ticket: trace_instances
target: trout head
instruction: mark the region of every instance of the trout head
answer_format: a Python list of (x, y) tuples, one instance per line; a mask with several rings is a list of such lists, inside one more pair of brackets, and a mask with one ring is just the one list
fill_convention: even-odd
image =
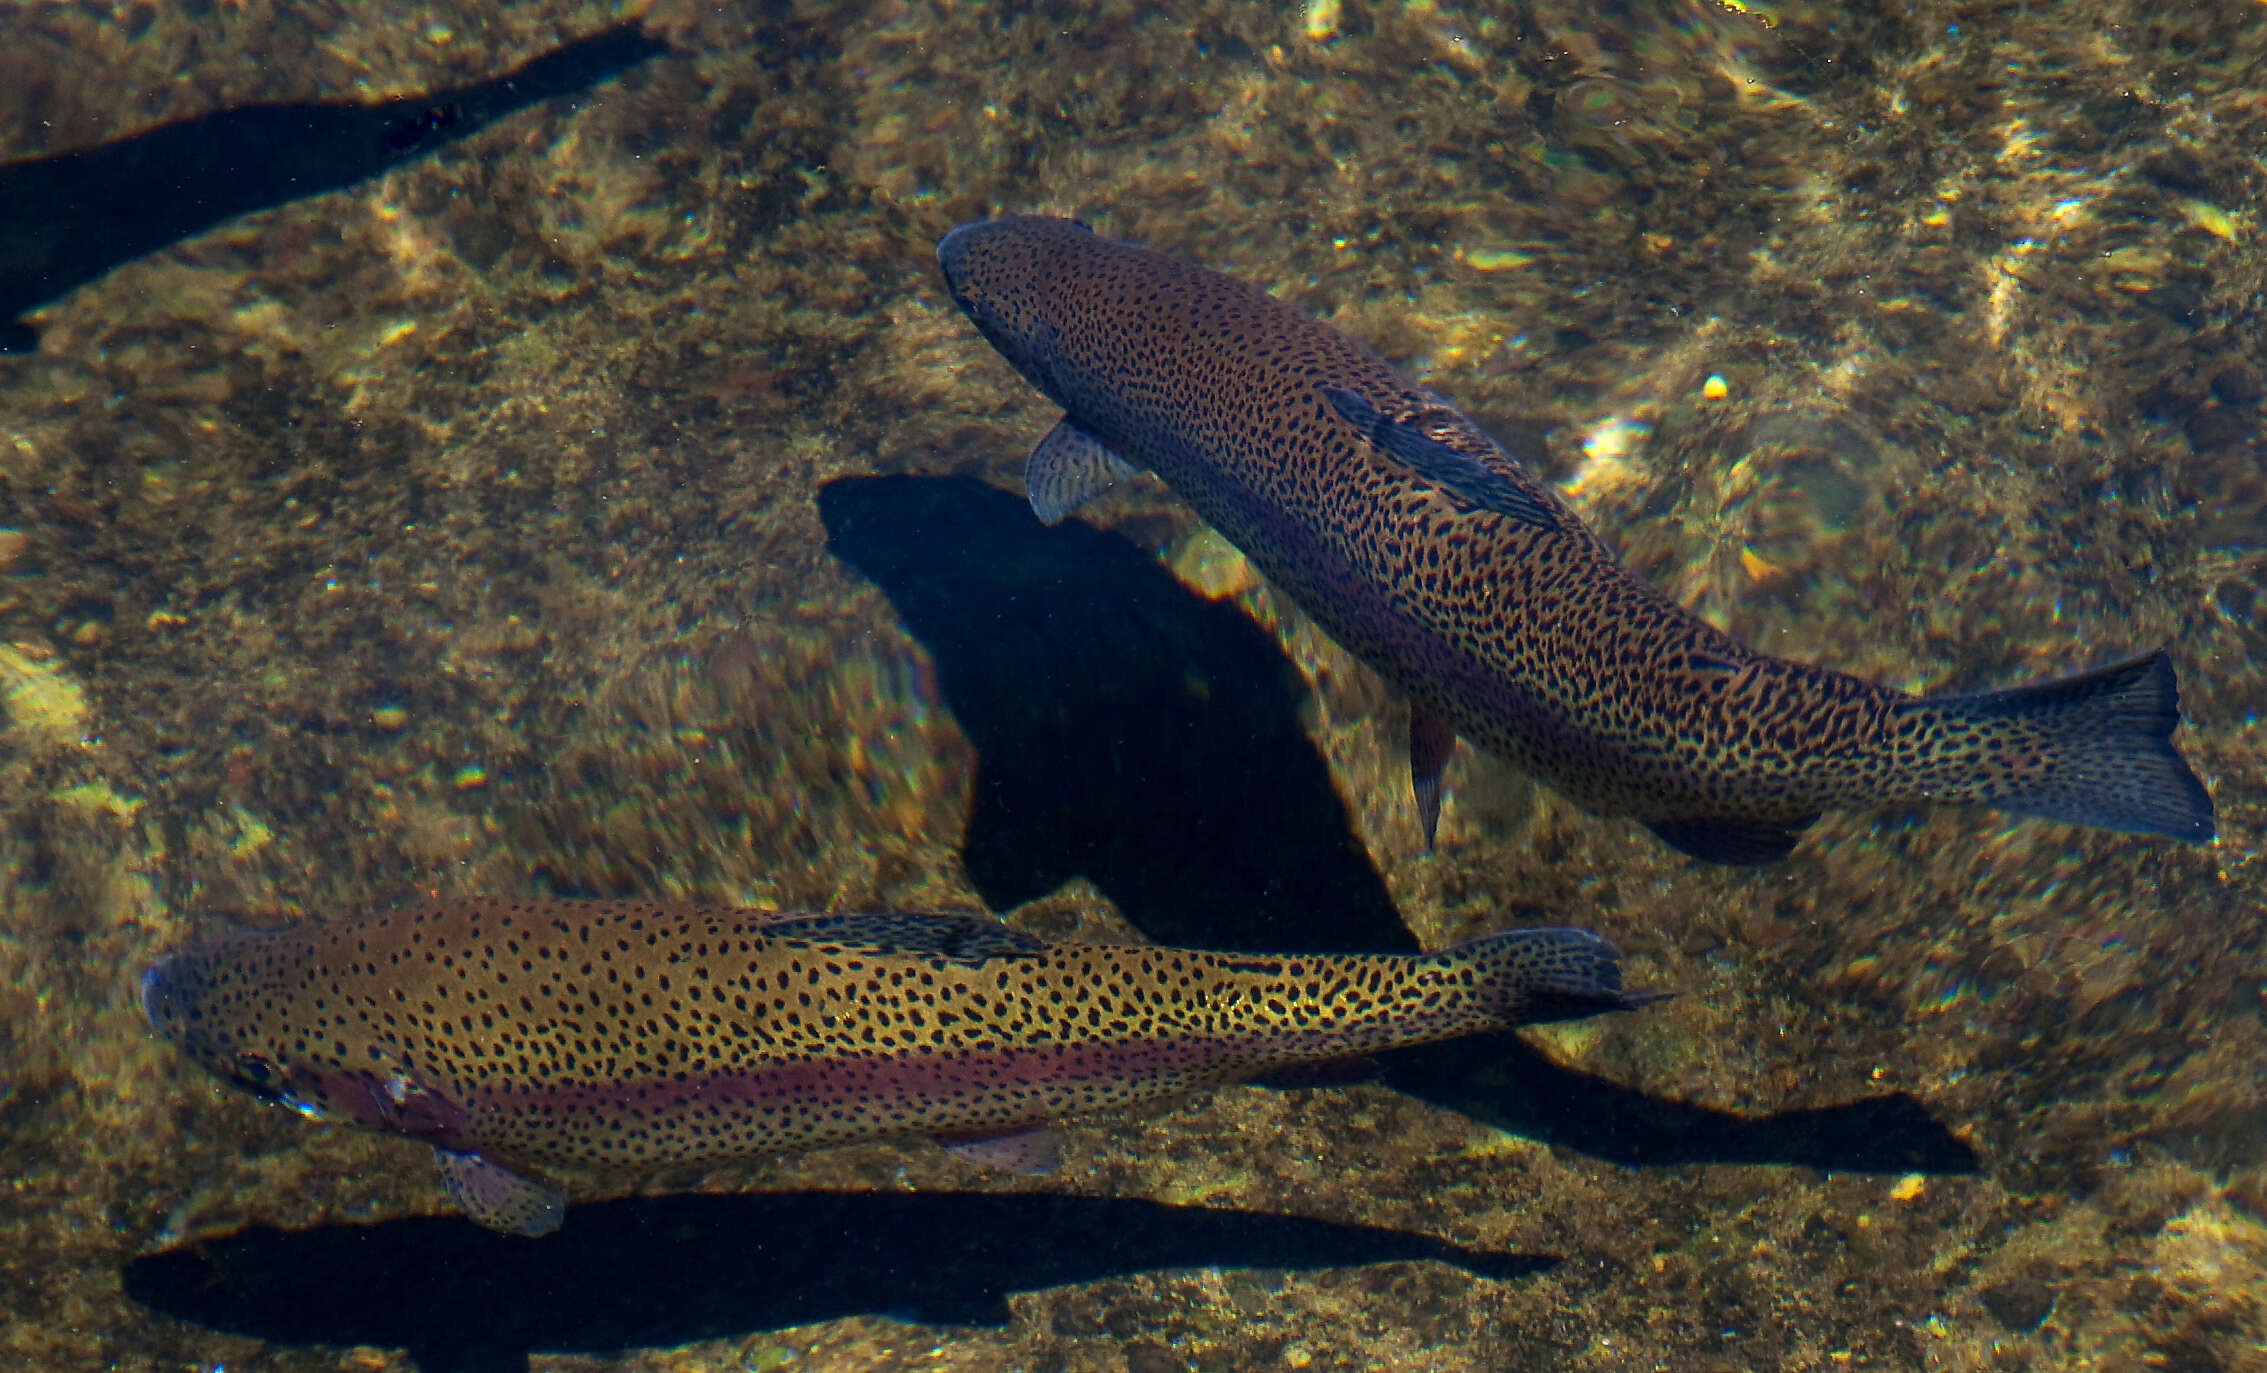
[(938, 265), (954, 300), (993, 347), (1030, 382), (1059, 403), (1065, 399), (1058, 379), (1057, 334), (1053, 316), (1054, 278), (1066, 249), (1075, 251), (1093, 246), (1093, 232), (1075, 221), (1037, 216), (1006, 215), (963, 223), (947, 232), (937, 243)]
[(325, 986), (320, 959), (288, 928), (231, 934), (193, 944), (161, 956), (140, 975), (142, 1009), (155, 1030), (205, 1070), (263, 1102), (285, 1106), (310, 1119), (334, 1119), (451, 1148), (465, 1148), (463, 1107), (418, 1080), (381, 1043), (356, 1041), (320, 990)]

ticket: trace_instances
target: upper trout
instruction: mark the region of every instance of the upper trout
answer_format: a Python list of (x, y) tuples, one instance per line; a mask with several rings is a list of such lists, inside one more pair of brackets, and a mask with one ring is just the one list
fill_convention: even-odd
[(452, 1199), (483, 1226), (538, 1235), (561, 1224), (565, 1198), (544, 1169), (648, 1172), (690, 1162), (926, 1134), (981, 1162), (1043, 1168), (1050, 1159), (1049, 1121), (1164, 1099), (1305, 1064), (1643, 1004), (1653, 994), (1623, 991), (1614, 946), (1579, 928), (1524, 927), (1426, 955), (1257, 955), (1043, 941), (986, 918), (955, 915), (780, 915), (730, 908), (626, 903), (459, 900), (418, 904), (375, 915), (228, 934), (168, 954), (142, 975), (142, 1001), (153, 1026), (205, 1068), (269, 1101), (431, 1144)]
[(1411, 697), (1410, 757), (1420, 823), (1429, 846), (1438, 817), (1441, 769), (1458, 733), (1493, 750), (1598, 814), (1634, 816), (1679, 850), (1716, 863), (1763, 863), (1785, 856), (1824, 809), (1960, 802), (2107, 828), (2206, 840), (2215, 834), (2211, 798), (2168, 741), (2180, 717), (2173, 666), (2162, 649), (2086, 673), (1984, 693), (1917, 695), (1752, 650), (1634, 576), (1553, 490), (1440, 396), (1410, 382), (1360, 343), (1247, 283), (1165, 254), (1108, 240), (1069, 220), (1013, 215), (959, 225), (936, 249), (954, 300), (1012, 366), (1067, 413), (1029, 455), (1025, 483), (1035, 511), (1049, 523), (1138, 468), (1153, 471), (1336, 638)]

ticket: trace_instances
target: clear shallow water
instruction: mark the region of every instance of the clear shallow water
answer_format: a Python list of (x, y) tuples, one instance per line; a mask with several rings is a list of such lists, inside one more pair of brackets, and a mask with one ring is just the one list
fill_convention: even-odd
[[(2244, 1368), (2264, 1363), (2259, 572), (2267, 547), (2256, 350), (2266, 8), (1912, 8), (1309, 9), (652, 8), (644, 26), (674, 50), (518, 108), (444, 99), (616, 21), (600, 8), (15, 6), (0, 12), (0, 155), (28, 160), (247, 103), (420, 95), (388, 163), (342, 189), (239, 215), (78, 287), (29, 318), (39, 346), (0, 367), (0, 1111), (9, 1361), (46, 1368), (579, 1366), (616, 1344), (636, 1367)], [(1003, 1181), (921, 1147), (875, 1146), (672, 1179), (622, 1210), (577, 1209), (557, 1251), (513, 1252), (449, 1222), (417, 1150), (312, 1126), (221, 1092), (146, 1034), (131, 978), (156, 949), (231, 922), (339, 912), (430, 892), (663, 894), (786, 906), (985, 905), (1029, 928), (1283, 948), (1444, 941), (1546, 912), (1611, 934), (1668, 1006), (1392, 1068), (1382, 1085), (1220, 1097), (1076, 1131), (1060, 1178)], [(1043, 531), (1017, 494), (1022, 453), (1054, 417), (958, 318), (929, 262), (938, 231), (993, 208), (1051, 210), (1239, 272), (1362, 337), (1521, 443), (1640, 569), (1752, 643), (1910, 686), (1997, 684), (2169, 641), (2223, 838), (2200, 850), (1969, 813), (1832, 817), (1789, 862), (1759, 875), (1703, 870), (1462, 750), (1436, 855), (1423, 856), (1401, 792), (1399, 705), (1157, 489), (1137, 488)], [(247, 134), (240, 166), (285, 160)]]

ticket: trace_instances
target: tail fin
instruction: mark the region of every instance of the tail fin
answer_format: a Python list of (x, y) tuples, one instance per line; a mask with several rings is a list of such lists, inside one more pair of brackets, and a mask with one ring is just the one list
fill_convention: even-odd
[(1665, 992), (1624, 990), (1622, 984), (1618, 949), (1610, 941), (1586, 930), (1570, 927), (1534, 927), (1505, 932), (1466, 942), (1450, 952), (1475, 963), (1479, 984), (1500, 994), (1501, 1020), (1508, 1026), (1578, 1019), (1603, 1012), (1634, 1008), (1671, 995)]
[(2211, 796), (2168, 741), (2180, 718), (2176, 675), (2168, 652), (2159, 651), (2074, 676), (1974, 695), (1924, 698), (1925, 706), (1960, 701), (1972, 719), (2019, 721), (2046, 735), (2044, 775), (1990, 791), (1983, 803), (2027, 814), (2114, 830), (2160, 834), (2203, 843), (2216, 835)]

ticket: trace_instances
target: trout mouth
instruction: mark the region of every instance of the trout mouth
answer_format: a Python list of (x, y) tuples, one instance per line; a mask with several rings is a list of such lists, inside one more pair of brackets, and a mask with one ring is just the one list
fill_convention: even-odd
[(941, 270), (949, 283), (957, 290), (961, 261), (971, 239), (992, 221), (986, 218), (979, 218), (958, 223), (939, 238), (936, 248), (936, 256)]
[(163, 993), (162, 980), (165, 970), (173, 961), (173, 955), (166, 955), (156, 960), (143, 971), (139, 979), (139, 999), (146, 1018), (154, 1029), (163, 1032), (166, 1027), (162, 1018)]
[(194, 996), (181, 986), (181, 954), (177, 951), (161, 955), (143, 971), (138, 980), (139, 999), (146, 1019), (160, 1036), (177, 1043), (181, 1042), (190, 1022), (194, 1017)]
[(284, 1105), (309, 1115), (309, 1104), (293, 1093), (286, 1068), (274, 1060), (252, 1051), (231, 1052), (226, 1031), (216, 1034), (206, 1029), (193, 965), (186, 965), (184, 954), (178, 951), (161, 956), (143, 971), (137, 983), (143, 1013), (157, 1034), (230, 1085), (265, 1103)]
[(243, 1053), (235, 1056), (227, 1076), (231, 1083), (264, 1102), (279, 1104), (288, 1102), (283, 1069), (271, 1061), (257, 1054)]
[(935, 252), (939, 270), (954, 304), (978, 329), (991, 344), (1018, 366), (1021, 355), (1012, 332), (1003, 328), (983, 295), (969, 281), (968, 260), (977, 239), (996, 226), (997, 220), (979, 219), (965, 222), (946, 232), (938, 241)]

